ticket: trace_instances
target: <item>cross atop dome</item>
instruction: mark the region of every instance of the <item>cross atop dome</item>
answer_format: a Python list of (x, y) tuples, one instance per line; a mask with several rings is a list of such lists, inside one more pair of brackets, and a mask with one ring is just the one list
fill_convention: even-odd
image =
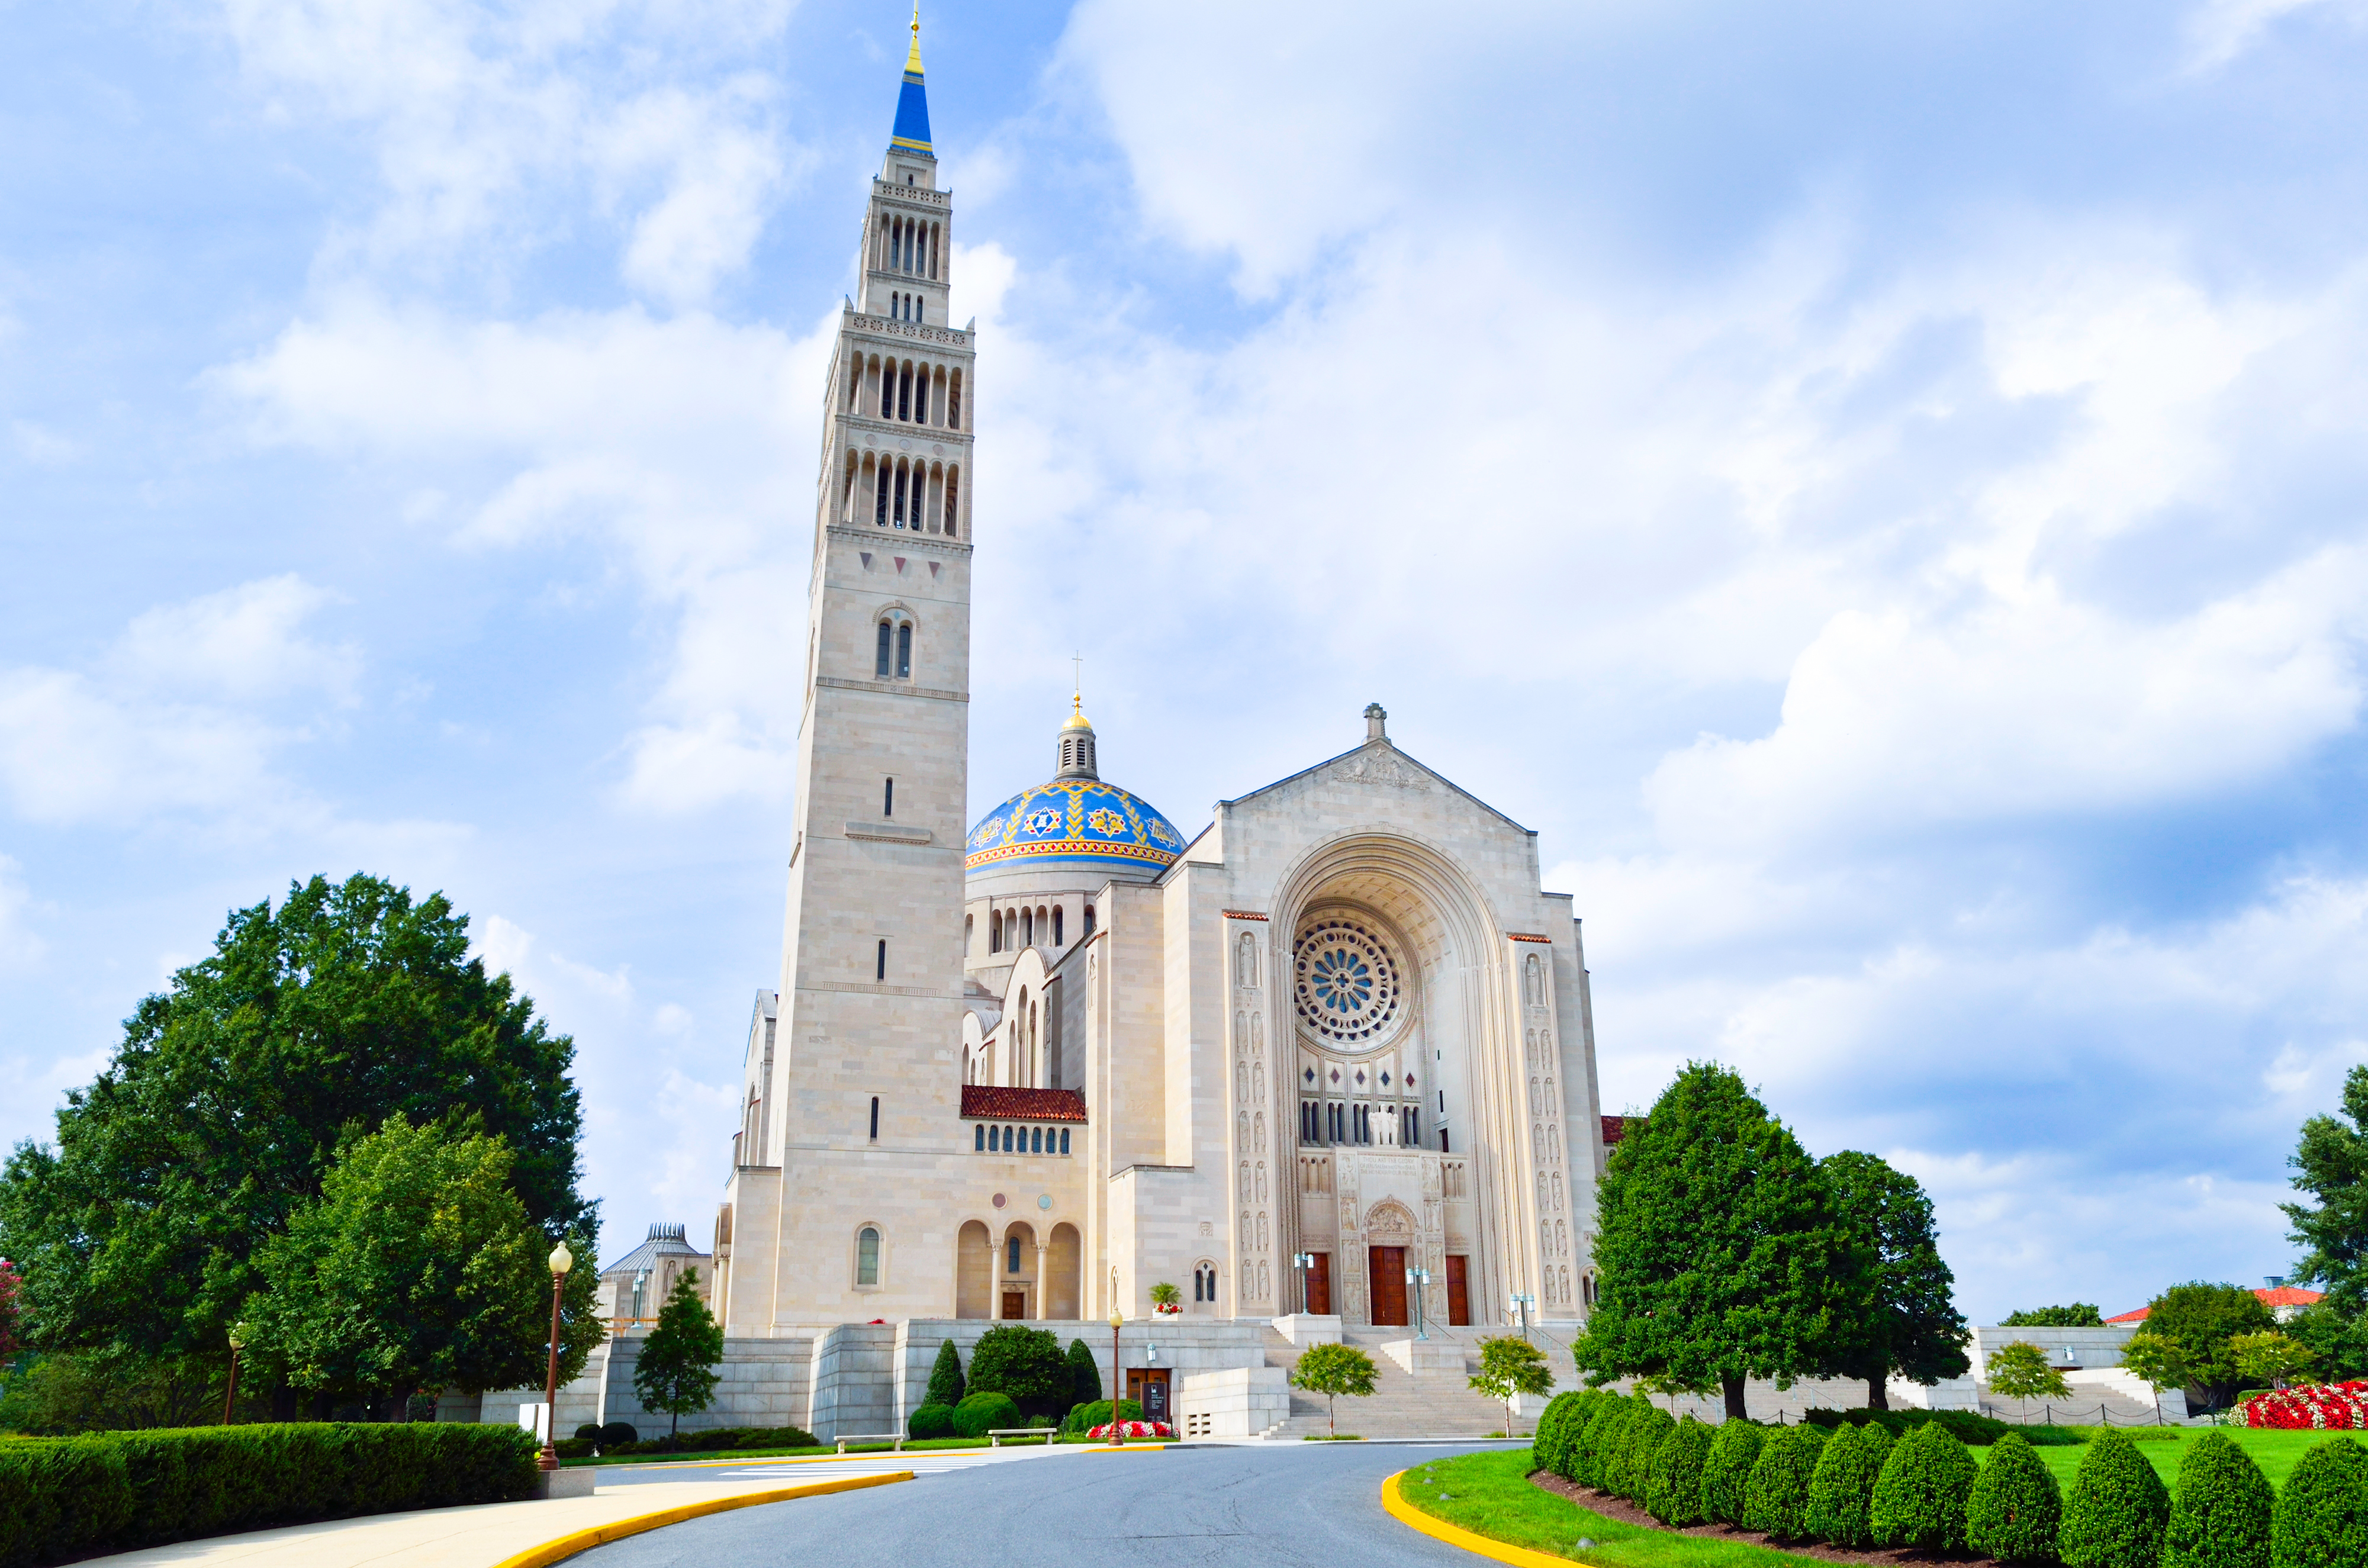
[(920, 26), (916, 3), (911, 25), (912, 40), (905, 64), (889, 151), (934, 158), (918, 40)]

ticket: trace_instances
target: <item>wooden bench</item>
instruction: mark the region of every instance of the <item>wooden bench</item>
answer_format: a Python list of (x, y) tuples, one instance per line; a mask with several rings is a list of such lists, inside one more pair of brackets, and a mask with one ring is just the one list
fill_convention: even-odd
[(1006, 1436), (1021, 1437), (1044, 1437), (1049, 1443), (1052, 1437), (1057, 1434), (1058, 1427), (1040, 1426), (1025, 1428), (989, 1429), (986, 1434), (989, 1438), (991, 1448), (999, 1448), (1001, 1437)]
[(843, 1435), (836, 1437), (837, 1452), (843, 1455), (850, 1442), (889, 1442), (894, 1444), (893, 1451), (901, 1453), (902, 1443), (907, 1439), (905, 1434), (898, 1433), (867, 1435)]

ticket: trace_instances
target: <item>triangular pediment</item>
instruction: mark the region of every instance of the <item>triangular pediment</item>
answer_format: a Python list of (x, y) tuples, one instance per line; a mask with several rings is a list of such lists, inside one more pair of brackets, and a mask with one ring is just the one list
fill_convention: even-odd
[(1226, 803), (1238, 807), (1287, 789), (1334, 784), (1415, 795), (1446, 793), (1467, 801), (1520, 831), (1530, 830), (1385, 740), (1371, 742)]

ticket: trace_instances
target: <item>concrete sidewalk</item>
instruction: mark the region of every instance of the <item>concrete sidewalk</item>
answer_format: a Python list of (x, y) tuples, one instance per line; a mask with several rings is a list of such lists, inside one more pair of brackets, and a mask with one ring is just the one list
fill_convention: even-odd
[[(686, 1481), (598, 1487), (593, 1496), (475, 1506), (371, 1516), (205, 1539), (85, 1561), (86, 1568), (360, 1568), (399, 1564), (404, 1568), (493, 1568), (575, 1533), (677, 1507), (813, 1485), (836, 1490), (860, 1477), (803, 1478), (791, 1466), (770, 1475), (729, 1481)], [(882, 1464), (877, 1473), (903, 1477), (907, 1468)]]

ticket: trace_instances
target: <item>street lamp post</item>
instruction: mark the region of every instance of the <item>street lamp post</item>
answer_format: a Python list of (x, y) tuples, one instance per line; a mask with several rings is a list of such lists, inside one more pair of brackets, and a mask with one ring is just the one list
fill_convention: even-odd
[(1417, 1340), (1427, 1340), (1428, 1336), (1425, 1322), (1425, 1289), (1431, 1278), (1428, 1269), (1420, 1267), (1408, 1267), (1406, 1272), (1406, 1281), (1415, 1298), (1417, 1336)]
[(544, 1420), (546, 1439), (538, 1459), (540, 1471), (552, 1473), (559, 1468), (555, 1448), (555, 1410), (556, 1381), (559, 1353), (561, 1308), (564, 1281), (575, 1260), (564, 1240), (553, 1247), (548, 1260), (553, 1287)]
[(227, 1335), (231, 1353), (228, 1385), (226, 1391), (222, 1425), (230, 1425), (234, 1400), (239, 1354), (247, 1340), (249, 1331), (245, 1324), (242, 1322), (233, 1324)]
[(1124, 1437), (1119, 1416), (1120, 1403), (1123, 1396), (1123, 1383), (1120, 1347), (1120, 1333), (1123, 1321), (1122, 1312), (1114, 1305), (1109, 1320), (1113, 1337), (1112, 1375), (1112, 1411), (1110, 1427), (1110, 1440), (1113, 1446), (1124, 1446)]
[(1520, 1293), (1512, 1296), (1509, 1304), (1511, 1311), (1518, 1315), (1521, 1335), (1526, 1342), (1530, 1336), (1530, 1309), (1535, 1302), (1534, 1294)]

